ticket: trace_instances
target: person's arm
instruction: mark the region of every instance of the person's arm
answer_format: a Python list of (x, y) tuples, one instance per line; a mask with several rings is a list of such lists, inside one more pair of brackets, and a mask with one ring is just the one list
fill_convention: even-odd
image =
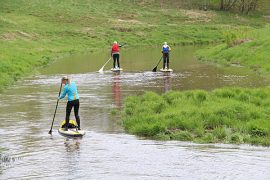
[(62, 99), (66, 96), (67, 92), (67, 86), (64, 86), (64, 88), (59, 98), (60, 99)]

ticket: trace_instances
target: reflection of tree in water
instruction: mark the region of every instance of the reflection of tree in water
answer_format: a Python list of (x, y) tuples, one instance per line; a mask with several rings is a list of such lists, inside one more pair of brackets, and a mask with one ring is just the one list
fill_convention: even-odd
[(113, 81), (113, 97), (114, 103), (116, 107), (116, 108), (120, 109), (121, 107), (121, 89), (120, 78), (120, 74), (114, 74)]
[(164, 86), (164, 92), (167, 92), (171, 90), (171, 73), (165, 73), (163, 74)]

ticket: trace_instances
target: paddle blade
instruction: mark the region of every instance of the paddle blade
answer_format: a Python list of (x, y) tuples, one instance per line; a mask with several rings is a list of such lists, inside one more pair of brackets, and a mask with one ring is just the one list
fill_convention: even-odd
[(52, 134), (52, 130), (51, 129), (48, 133), (48, 134)]
[(111, 56), (108, 60), (98, 72), (101, 73), (103, 73), (103, 70), (106, 65), (111, 59)]
[(151, 71), (153, 72), (157, 72), (157, 66)]
[(102, 73), (103, 73), (103, 68), (102, 68), (97, 72)]

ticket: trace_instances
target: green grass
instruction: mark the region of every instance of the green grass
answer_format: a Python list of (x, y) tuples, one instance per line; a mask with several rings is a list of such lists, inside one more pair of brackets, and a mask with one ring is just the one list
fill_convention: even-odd
[(269, 38), (270, 31), (270, 27), (268, 24), (266, 27), (254, 30), (250, 30), (240, 31), (237, 33), (229, 35), (230, 37), (227, 35), (227, 43), (221, 44), (216, 46), (201, 50), (197, 52), (199, 59), (225, 65), (227, 66), (232, 64), (236, 64), (248, 67), (254, 70), (266, 73), (270, 73), (270, 36)]
[(266, 88), (260, 89), (230, 88), (222, 88), (209, 92), (201, 90), (179, 92), (174, 91), (160, 95), (152, 92), (148, 92), (141, 96), (130, 96), (125, 100), (122, 117), (125, 130), (129, 133), (153, 139), (168, 140), (192, 141), (200, 143), (229, 143), (240, 144), (245, 143), (257, 145), (270, 146), (270, 89)]
[(105, 47), (109, 47), (114, 40), (121, 42), (127, 42), (129, 46), (146, 45), (157, 45), (167, 41), (172, 45), (203, 44), (213, 43), (224, 41), (223, 32), (229, 27), (234, 30), (238, 30), (238, 26), (250, 28), (262, 27), (265, 21), (261, 16), (254, 15), (250, 16), (242, 16), (234, 14), (211, 11), (186, 10), (182, 9), (180, 1), (172, 1), (172, 3), (165, 3), (161, 7), (159, 1), (146, 1), (142, 0), (134, 1), (106, 0), (102, 1), (86, 0), (34, 0), (30, 1), (26, 0), (0, 0), (0, 47), (1, 51), (0, 56), (0, 90), (17, 80), (25, 74), (34, 72), (38, 68), (46, 65), (53, 60), (66, 55), (83, 52), (93, 52)]

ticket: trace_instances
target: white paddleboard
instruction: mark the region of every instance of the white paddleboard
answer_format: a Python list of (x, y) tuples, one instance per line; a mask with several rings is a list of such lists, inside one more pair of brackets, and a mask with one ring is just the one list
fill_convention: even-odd
[(119, 72), (124, 70), (121, 68), (112, 68), (111, 71), (115, 72)]
[(68, 131), (65, 131), (64, 128), (59, 128), (58, 130), (59, 134), (63, 135), (61, 136), (70, 137), (81, 137), (85, 135), (85, 131), (81, 130), (77, 130), (76, 128), (69, 128)]
[(173, 70), (172, 69), (168, 69), (164, 68), (166, 69), (160, 69), (161, 72), (173, 72)]

